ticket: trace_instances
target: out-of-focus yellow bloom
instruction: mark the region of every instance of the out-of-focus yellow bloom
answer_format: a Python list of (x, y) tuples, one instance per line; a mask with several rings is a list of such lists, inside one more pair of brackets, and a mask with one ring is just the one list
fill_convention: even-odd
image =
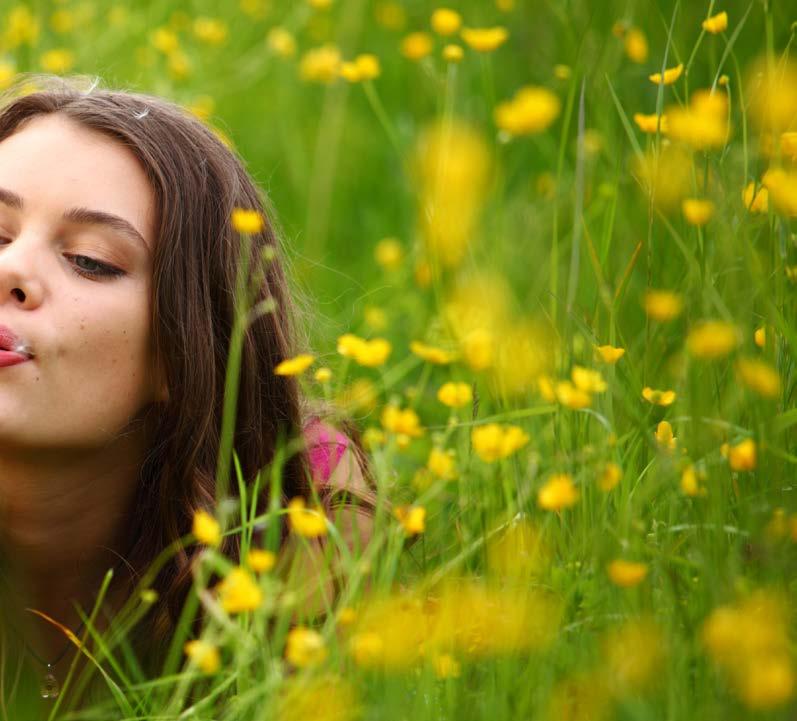
[(374, 11), (374, 16), (377, 23), (388, 30), (400, 31), (406, 26), (406, 12), (403, 6), (399, 3), (392, 0), (385, 0), (376, 4)]
[(232, 213), (231, 218), (233, 229), (239, 233), (252, 235), (261, 232), (264, 226), (264, 220), (262, 215), (259, 211), (240, 208), (235, 208)]
[(649, 80), (656, 85), (660, 84), (667, 85), (673, 84), (675, 82), (681, 77), (684, 68), (682, 63), (672, 68), (664, 70), (663, 77), (661, 72), (649, 75)]
[(336, 399), (336, 403), (343, 410), (348, 413), (367, 413), (373, 410), (377, 405), (379, 395), (375, 385), (369, 378), (359, 378), (354, 381), (343, 389)]
[(663, 420), (658, 423), (654, 436), (659, 447), (666, 451), (674, 451), (677, 446), (677, 439), (673, 434), (673, 430), (671, 425), (667, 420)]
[(251, 549), (247, 555), (247, 564), (251, 570), (257, 573), (262, 573), (267, 572), (273, 568), (276, 562), (276, 555), (270, 551), (262, 549)]
[(731, 469), (738, 471), (750, 471), (755, 469), (757, 464), (757, 447), (754, 439), (748, 438), (735, 445), (724, 444), (721, 448), (721, 453), (728, 459)]
[(263, 601), (263, 594), (261, 589), (248, 571), (240, 567), (234, 567), (216, 587), (221, 605), (227, 613), (235, 614), (259, 608)]
[(632, 26), (625, 35), (624, 40), (624, 47), (626, 54), (631, 61), (636, 63), (641, 64), (647, 61), (649, 51), (647, 39), (642, 30)]
[(344, 62), (341, 67), (341, 76), (349, 82), (359, 82), (376, 79), (381, 73), (381, 66), (377, 56), (369, 53), (358, 55), (352, 62)]
[(711, 200), (695, 198), (685, 198), (682, 203), (682, 208), (685, 219), (692, 225), (698, 226), (702, 226), (708, 223), (714, 215), (715, 209), (715, 205)]
[(648, 290), (644, 297), (644, 308), (647, 315), (654, 320), (661, 322), (667, 322), (679, 316), (683, 308), (683, 299), (680, 295), (668, 290)]
[(411, 438), (420, 438), (423, 434), (423, 430), (420, 424), (420, 420), (416, 412), (412, 408), (401, 409), (393, 405), (386, 405), (382, 412), (380, 420), (383, 427), (387, 430), (400, 437)]
[(352, 625), (358, 616), (355, 609), (350, 606), (346, 606), (339, 610), (336, 616), (338, 626), (348, 627)]
[(555, 94), (546, 88), (534, 86), (526, 86), (518, 90), (512, 99), (498, 104), (495, 109), (494, 116), (497, 127), (514, 136), (528, 135), (542, 132), (548, 128), (559, 115), (561, 108), (561, 102)]
[(575, 410), (585, 408), (590, 406), (592, 402), (592, 397), (590, 393), (577, 387), (569, 381), (560, 381), (555, 384), (554, 391), (556, 400), (561, 404)]
[(289, 676), (281, 685), (280, 692), (277, 698), (276, 710), (273, 717), (279, 721), (353, 721), (362, 715), (353, 686), (336, 675), (329, 673), (304, 673)]
[(793, 162), (797, 162), (797, 131), (793, 131), (789, 132), (783, 132), (780, 137), (780, 148), (782, 155)]
[(444, 46), (442, 54), (445, 61), (452, 63), (458, 63), (464, 58), (464, 52), (461, 46), (454, 44), (448, 44)]
[(649, 402), (656, 405), (665, 406), (671, 405), (676, 399), (676, 392), (672, 390), (656, 390), (646, 386), (642, 391), (642, 397)]
[(285, 656), (288, 662), (298, 668), (306, 668), (320, 665), (327, 658), (328, 652), (324, 639), (318, 632), (306, 627), (299, 626), (290, 630), (286, 639)]
[(188, 658), (200, 668), (205, 674), (214, 674), (220, 669), (220, 654), (217, 646), (209, 642), (201, 640), (190, 640), (184, 644), (184, 651)]
[(455, 360), (455, 354), (443, 349), (425, 344), (419, 341), (411, 341), (409, 348), (413, 354), (430, 363), (440, 365), (446, 365)]
[(209, 45), (220, 46), (226, 42), (228, 35), (228, 28), (226, 23), (222, 20), (216, 18), (200, 16), (195, 19), (193, 25), (193, 31), (198, 40)]
[(613, 462), (607, 462), (598, 478), (598, 487), (604, 492), (609, 492), (617, 486), (622, 478), (623, 472), (619, 465)]
[(732, 324), (721, 321), (702, 321), (694, 326), (689, 332), (686, 341), (686, 345), (690, 353), (697, 358), (711, 360), (721, 358), (732, 352), (737, 346), (739, 342), (739, 334), (737, 328)]
[(294, 357), (281, 361), (274, 369), (275, 375), (286, 376), (294, 376), (299, 375), (312, 365), (315, 359), (314, 356), (307, 354), (301, 354)]
[(206, 122), (215, 110), (215, 102), (212, 96), (206, 95), (200, 95), (195, 98), (193, 102), (186, 106), (186, 109), (201, 120)]
[(345, 357), (352, 357), (358, 364), (368, 367), (376, 367), (384, 364), (392, 351), (392, 346), (387, 340), (380, 338), (365, 340), (353, 334), (345, 334), (338, 338), (337, 351)]
[(57, 34), (65, 34), (71, 32), (75, 26), (75, 16), (70, 10), (64, 9), (60, 9), (55, 11), (54, 11), (50, 17), (50, 26)]
[(166, 27), (160, 27), (153, 30), (151, 37), (151, 41), (154, 47), (165, 55), (169, 55), (177, 51), (180, 46), (179, 38), (175, 32)]
[(587, 393), (603, 393), (607, 388), (606, 382), (598, 371), (575, 365), (571, 371), (571, 377), (574, 384), (578, 389)]
[(563, 64), (556, 64), (553, 69), (553, 74), (556, 79), (564, 81), (568, 80), (572, 75), (572, 70), (570, 66)]
[(634, 157), (632, 165), (639, 178), (642, 189), (659, 208), (668, 212), (680, 209), (681, 200), (690, 192), (693, 161), (690, 153), (683, 146), (667, 144), (659, 152), (653, 147), (641, 157)]
[(461, 667), (454, 657), (446, 653), (435, 655), (432, 659), (432, 663), (436, 676), (441, 679), (452, 678), (456, 678), (460, 676), (461, 672)]
[(51, 50), (44, 53), (40, 57), (39, 62), (43, 70), (56, 74), (63, 74), (69, 72), (73, 67), (75, 63), (75, 58), (74, 54), (71, 50), (61, 48)]
[(315, 380), (321, 383), (326, 383), (330, 381), (332, 377), (332, 372), (330, 368), (326, 367), (322, 367), (317, 370), (314, 375)]
[(493, 462), (508, 457), (527, 444), (530, 438), (520, 426), (508, 425), (501, 425), (494, 422), (474, 428), (471, 433), (471, 440), (474, 449), (481, 459), (486, 462)]
[(460, 28), (462, 24), (462, 18), (460, 14), (454, 10), (447, 8), (438, 8), (432, 13), (431, 20), (431, 28), (438, 34), (442, 36), (449, 36), (455, 34)]
[(621, 698), (642, 693), (648, 690), (661, 676), (666, 658), (665, 638), (660, 628), (651, 619), (639, 618), (624, 622), (621, 626), (608, 632), (603, 641), (603, 666), (612, 696)]
[(281, 57), (287, 58), (292, 57), (296, 54), (297, 45), (293, 34), (286, 29), (280, 26), (274, 26), (269, 32), (266, 39), (267, 46), (273, 53)]
[(181, 51), (178, 50), (168, 55), (168, 68), (170, 73), (174, 78), (183, 79), (189, 76), (192, 68), (191, 62), (187, 55)]
[(648, 568), (647, 564), (639, 562), (629, 561), (621, 559), (615, 559), (607, 566), (607, 572), (610, 579), (615, 585), (625, 588), (633, 587), (639, 585), (646, 577), (648, 572)]
[(606, 721), (611, 718), (612, 701), (603, 673), (597, 671), (583, 672), (560, 680), (553, 687), (545, 708), (545, 712), (540, 718), (546, 721)]
[(459, 408), (471, 403), (473, 398), (471, 385), (463, 382), (447, 382), (438, 389), (437, 396), (438, 400), (445, 405), (452, 408)]
[(302, 56), (299, 62), (299, 73), (301, 78), (307, 81), (328, 84), (332, 82), (339, 76), (342, 59), (339, 48), (333, 44), (327, 44), (309, 50)]
[(493, 164), (490, 150), (480, 131), (460, 121), (454, 120), (449, 123), (437, 122), (421, 132), (413, 148), (410, 167), (418, 190), (418, 219), (429, 259), (436, 265), (448, 268), (458, 267), (465, 257), (473, 237), (486, 197)]
[(216, 519), (206, 511), (200, 510), (194, 514), (192, 532), (199, 542), (209, 546), (218, 546), (221, 541), (221, 532), (220, 525)]
[(463, 28), (460, 34), (465, 43), (473, 50), (484, 53), (493, 51), (505, 43), (508, 38), (509, 34), (506, 28), (501, 26), (487, 28)]
[(702, 28), (707, 32), (714, 34), (718, 34), (726, 30), (728, 25), (728, 16), (726, 11), (721, 12), (709, 17), (702, 22)]
[(666, 115), (649, 114), (635, 113), (633, 118), (638, 127), (645, 133), (655, 134), (660, 127), (661, 134), (666, 134), (668, 129), (667, 120)]
[(376, 427), (368, 427), (363, 434), (363, 443), (367, 451), (368, 450), (373, 450), (379, 446), (384, 445), (386, 438), (384, 431)]
[(749, 707), (756, 710), (768, 710), (782, 705), (793, 697), (795, 686), (795, 670), (790, 650), (791, 642), (789, 637), (790, 609), (787, 599), (770, 590), (758, 590), (736, 603), (716, 608), (705, 621), (701, 634), (702, 644), (713, 661), (725, 672), (736, 695)]
[(751, 182), (742, 190), (742, 199), (745, 207), (750, 213), (766, 214), (768, 211), (768, 201), (769, 193), (766, 187), (761, 184), (756, 191), (755, 182)]
[(595, 346), (596, 354), (602, 362), (612, 365), (616, 364), (625, 353), (625, 348), (615, 347), (608, 345), (602, 345), (600, 346)]
[(16, 68), (12, 63), (6, 62), (0, 62), (0, 90), (3, 90), (11, 86), (16, 76)]
[(766, 172), (762, 178), (762, 183), (769, 192), (769, 197), (777, 211), (787, 216), (797, 217), (797, 172), (787, 171), (781, 168), (772, 168)]
[(690, 464), (684, 468), (681, 475), (680, 482), (680, 488), (685, 495), (692, 497), (703, 496), (707, 496), (707, 491), (705, 487), (701, 485), (701, 481), (705, 480), (705, 474), (701, 471), (697, 470), (694, 465)]
[(400, 50), (403, 56), (414, 61), (418, 61), (431, 54), (433, 47), (433, 39), (430, 34), (423, 32), (414, 32), (405, 36), (401, 41)]
[(700, 150), (720, 148), (726, 144), (730, 133), (728, 122), (728, 101), (724, 91), (697, 90), (692, 95), (688, 107), (672, 106), (667, 110), (668, 124), (668, 134), (670, 138), (684, 143), (693, 149)]
[(304, 498), (300, 497), (296, 497), (289, 502), (288, 509), (288, 514), (291, 530), (301, 536), (308, 538), (314, 538), (326, 535), (328, 531), (326, 517), (323, 511), (320, 507), (314, 509), (306, 508), (306, 503)]
[(455, 478), (457, 474), (456, 464), (454, 451), (450, 449), (446, 450), (436, 447), (431, 450), (426, 464), (429, 471), (435, 476), (444, 480), (451, 480)]
[(754, 332), (754, 341), (755, 345), (762, 349), (765, 346), (766, 342), (766, 332), (764, 326), (757, 328)]
[(309, 5), (316, 10), (326, 10), (330, 8), (333, 0), (307, 0)]
[(384, 331), (388, 326), (388, 318), (387, 314), (383, 308), (372, 306), (367, 306), (364, 310), (364, 321), (370, 328), (376, 331)]
[(6, 17), (2, 37), (2, 44), (6, 50), (13, 50), (22, 45), (34, 46), (38, 38), (40, 30), (39, 21), (32, 13), (28, 6), (20, 4), (12, 8)]
[(399, 506), (393, 511), (396, 517), (403, 528), (406, 535), (411, 536), (422, 534), (425, 530), (425, 525), (426, 509), (420, 506)]
[(265, 18), (267, 16), (269, 9), (269, 0), (239, 0), (239, 6), (242, 12), (252, 18), (257, 20)]
[(765, 361), (752, 358), (740, 358), (735, 365), (738, 376), (742, 383), (763, 397), (773, 399), (779, 398), (781, 391), (781, 380), (777, 371)]
[(379, 266), (387, 270), (397, 270), (401, 265), (404, 259), (404, 253), (403, 246), (397, 238), (391, 237), (387, 237), (380, 240), (377, 244), (374, 251), (374, 257)]
[(544, 510), (559, 511), (572, 506), (576, 504), (579, 499), (580, 494), (573, 481), (572, 476), (566, 473), (552, 474), (539, 490), (537, 496), (537, 505)]
[(499, 579), (521, 579), (527, 582), (530, 577), (542, 575), (551, 563), (551, 553), (541, 532), (528, 521), (515, 521), (500, 535), (490, 537), (487, 543), (487, 562), (489, 573)]

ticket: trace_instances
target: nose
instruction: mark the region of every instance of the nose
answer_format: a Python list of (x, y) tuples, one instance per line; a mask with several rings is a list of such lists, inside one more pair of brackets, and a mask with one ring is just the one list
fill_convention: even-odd
[(29, 235), (20, 234), (13, 242), (0, 243), (0, 305), (10, 302), (25, 309), (32, 309), (38, 306), (41, 302), (43, 291), (40, 275), (37, 270), (40, 266), (41, 251), (34, 239)]

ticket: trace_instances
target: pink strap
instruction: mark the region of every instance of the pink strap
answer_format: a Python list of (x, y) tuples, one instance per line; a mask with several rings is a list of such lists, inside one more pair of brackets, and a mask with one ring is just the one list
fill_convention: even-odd
[[(346, 450), (350, 441), (346, 436), (327, 425), (315, 420), (306, 426), (305, 431), (306, 435), (311, 435), (310, 431), (317, 428), (317, 432), (308, 450), (309, 460), (312, 472), (318, 483), (326, 483)], [(336, 440), (332, 440), (330, 431), (334, 431)]]

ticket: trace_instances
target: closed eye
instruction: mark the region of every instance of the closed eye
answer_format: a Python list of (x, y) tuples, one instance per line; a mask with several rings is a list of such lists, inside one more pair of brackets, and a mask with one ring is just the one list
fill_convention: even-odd
[[(72, 262), (73, 271), (79, 276), (90, 279), (108, 278), (119, 277), (125, 274), (123, 270), (101, 262), (88, 256), (76, 254), (65, 254)], [(0, 237), (0, 246), (10, 241), (8, 238)]]

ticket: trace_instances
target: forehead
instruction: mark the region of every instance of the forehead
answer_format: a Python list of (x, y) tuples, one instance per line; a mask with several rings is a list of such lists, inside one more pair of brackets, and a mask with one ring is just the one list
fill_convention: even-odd
[(154, 232), (155, 200), (153, 190), (140, 163), (131, 150), (115, 139), (85, 127), (61, 114), (34, 116), (13, 134), (0, 142), (0, 185), (25, 199), (25, 210), (45, 214), (61, 215), (64, 211), (74, 207), (84, 207), (118, 215), (132, 223), (152, 248)]

